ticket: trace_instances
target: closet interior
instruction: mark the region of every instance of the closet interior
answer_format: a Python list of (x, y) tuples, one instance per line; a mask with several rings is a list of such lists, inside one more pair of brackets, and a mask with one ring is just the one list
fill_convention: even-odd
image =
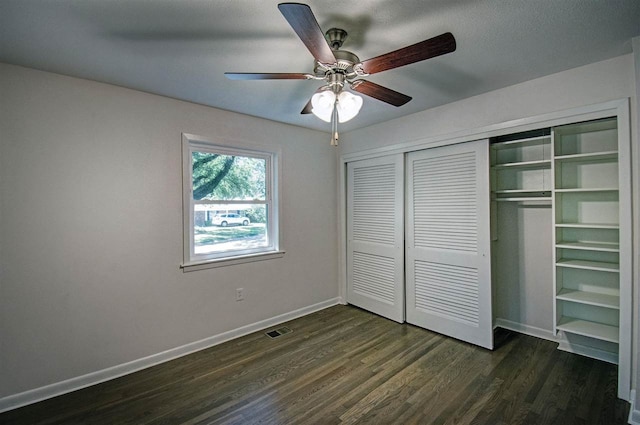
[(620, 295), (620, 226), (618, 144), (616, 118), (611, 118), (495, 138), (491, 143), (492, 223), (495, 317), (498, 323), (521, 325), (524, 330), (555, 335), (561, 330), (564, 338), (560, 347), (616, 363), (618, 359)]
[(552, 206), (552, 137), (550, 128), (492, 138), (490, 142), (491, 214), (493, 316), (494, 325), (548, 339), (554, 339), (553, 307)]
[(629, 180), (628, 169), (620, 164), (617, 118), (606, 118), (495, 138), (491, 140), (492, 242), (492, 277), (494, 325), (557, 341), (560, 349), (621, 365), (620, 370), (628, 369), (630, 346), (630, 299), (621, 299), (621, 293), (630, 293), (629, 252), (621, 250), (620, 239), (630, 236), (621, 229), (620, 181)]

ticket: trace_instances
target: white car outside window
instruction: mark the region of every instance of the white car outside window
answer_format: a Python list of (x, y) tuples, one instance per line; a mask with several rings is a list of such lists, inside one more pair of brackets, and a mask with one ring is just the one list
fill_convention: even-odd
[(235, 213), (228, 213), (226, 214), (220, 214), (213, 217), (212, 223), (215, 225), (225, 227), (230, 224), (234, 224), (246, 226), (250, 224), (249, 218), (241, 216)]

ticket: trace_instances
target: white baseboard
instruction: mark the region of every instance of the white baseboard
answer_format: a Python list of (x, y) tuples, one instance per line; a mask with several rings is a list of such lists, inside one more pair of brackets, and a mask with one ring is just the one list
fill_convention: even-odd
[(74, 391), (116, 378), (208, 348), (245, 335), (336, 305), (343, 302), (339, 297), (286, 313), (194, 342), (162, 352), (129, 362), (59, 382), (6, 397), (0, 398), (0, 413)]
[(500, 318), (496, 318), (494, 322), (494, 328), (498, 327), (535, 337), (547, 340), (554, 342), (559, 342), (558, 338), (554, 335), (552, 331), (528, 325), (523, 324)]
[(636, 390), (632, 389), (630, 393), (630, 403), (631, 405), (629, 413), (628, 423), (634, 425), (640, 425), (640, 410), (635, 410), (640, 406), (636, 406), (635, 399), (636, 401)]

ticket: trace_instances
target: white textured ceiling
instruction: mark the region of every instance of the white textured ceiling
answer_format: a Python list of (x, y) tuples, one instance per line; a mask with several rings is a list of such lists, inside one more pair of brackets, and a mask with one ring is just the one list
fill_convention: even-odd
[[(300, 111), (321, 81), (230, 81), (224, 77), (223, 72), (312, 72), (313, 58), (277, 9), (278, 0), (0, 0), (0, 61), (113, 84), (305, 127), (328, 131), (330, 126), (311, 115), (300, 115)], [(400, 109), (367, 97), (358, 117), (340, 126), (343, 131), (359, 128), (542, 76), (631, 52), (631, 38), (640, 34), (640, 0), (328, 0), (309, 3), (323, 31), (335, 26), (344, 29), (350, 34), (342, 48), (355, 53), (364, 60), (449, 31), (454, 34), (458, 47), (454, 53), (370, 76), (369, 80), (414, 97)]]

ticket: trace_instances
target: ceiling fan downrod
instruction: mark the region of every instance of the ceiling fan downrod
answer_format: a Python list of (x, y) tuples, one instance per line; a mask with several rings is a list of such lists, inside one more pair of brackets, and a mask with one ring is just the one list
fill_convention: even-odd
[(345, 40), (348, 34), (345, 30), (337, 28), (332, 28), (327, 30), (325, 34), (327, 40), (329, 44), (333, 50), (337, 50), (341, 47)]

